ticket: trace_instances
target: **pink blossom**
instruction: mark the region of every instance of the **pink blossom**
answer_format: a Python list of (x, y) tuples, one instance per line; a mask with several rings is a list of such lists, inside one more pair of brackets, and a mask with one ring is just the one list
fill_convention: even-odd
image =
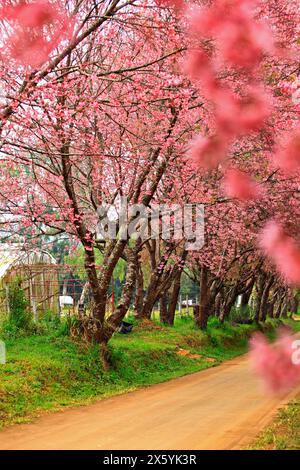
[(198, 79), (203, 77), (203, 74), (211, 73), (210, 70), (210, 61), (208, 56), (203, 50), (199, 49), (197, 50), (193, 50), (189, 51), (186, 57), (184, 65), (184, 71), (193, 79)]
[(246, 97), (241, 101), (241, 105), (239, 119), (240, 117), (240, 127), (243, 132), (256, 131), (260, 129), (264, 124), (267, 119), (270, 115), (271, 109), (267, 94), (262, 90), (258, 88), (255, 89), (251, 88), (248, 93)]
[(163, 7), (171, 7), (176, 9), (177, 10), (181, 10), (185, 7), (185, 3), (184, 0), (156, 0), (157, 5)]
[(47, 60), (50, 53), (58, 44), (62, 38), (70, 35), (72, 28), (71, 22), (67, 15), (58, 8), (46, 1), (39, 1), (28, 4), (21, 4), (4, 8), (2, 14), (11, 24), (12, 31), (5, 45), (13, 58), (24, 65), (28, 65), (32, 67), (38, 66)]
[(270, 114), (270, 107), (267, 96), (263, 91), (251, 89), (248, 94), (241, 99), (228, 90), (224, 89), (220, 89), (215, 93), (216, 105), (216, 120), (221, 131), (230, 134), (240, 135), (259, 130), (263, 125)]
[(295, 365), (292, 360), (293, 348), (292, 349), (293, 337), (288, 334), (282, 332), (277, 340), (274, 344), (270, 344), (264, 336), (260, 333), (255, 334), (250, 343), (250, 358), (253, 370), (262, 381), (266, 391), (272, 394), (278, 394), (289, 391), (300, 383), (300, 365)]
[(19, 35), (15, 34), (15, 35), (11, 40), (11, 47), (12, 55), (18, 62), (35, 67), (39, 66), (41, 64), (46, 61), (52, 49), (52, 47), (40, 37), (32, 38), (26, 35), (20, 34)]
[(240, 0), (232, 0), (229, 2), (226, 0), (216, 0), (213, 7), (206, 7), (192, 6), (189, 10), (189, 24), (191, 33), (199, 37), (208, 36), (215, 36), (224, 28), (225, 24), (230, 24), (234, 21), (241, 24), (245, 16), (246, 9), (242, 8), (242, 3), (247, 3)]
[(246, 200), (255, 199), (259, 196), (260, 193), (258, 185), (245, 173), (237, 169), (231, 169), (226, 172), (224, 183), (224, 188), (226, 193), (229, 197), (236, 198), (246, 201)]
[(238, 22), (232, 22), (224, 23), (220, 37), (219, 45), (223, 58), (232, 65), (235, 66), (247, 68), (251, 68), (260, 62), (264, 53), (272, 51), (272, 36), (265, 26), (259, 23), (255, 23), (250, 21), (245, 24), (241, 24)]
[(218, 10), (213, 12), (211, 8), (206, 8), (192, 7), (189, 11), (189, 22), (190, 32), (198, 36), (210, 36), (220, 24), (220, 16)]
[(24, 3), (14, 6), (9, 6), (4, 9), (5, 17), (10, 20), (14, 20), (18, 22), (20, 26), (32, 28), (41, 27), (47, 24), (51, 24), (57, 16), (57, 14), (53, 6), (49, 2), (45, 1), (38, 1), (28, 4)]
[(300, 132), (299, 128), (292, 132), (287, 140), (287, 143), (280, 148), (275, 155), (274, 159), (276, 164), (285, 170), (289, 171), (293, 171), (299, 169), (300, 169)]
[(288, 282), (294, 285), (300, 285), (300, 250), (294, 239), (285, 234), (282, 228), (274, 221), (267, 222), (267, 224), (261, 234), (260, 244), (262, 248), (274, 263), (279, 271)]
[(183, 65), (183, 71), (188, 75), (191, 80), (197, 80), (201, 81), (203, 88), (202, 90), (205, 94), (208, 99), (215, 99), (218, 95), (220, 84), (216, 77), (216, 73), (213, 66), (212, 61), (208, 54), (204, 50), (198, 49), (189, 51), (186, 56), (185, 61)]
[(228, 145), (226, 141), (218, 136), (214, 136), (208, 137), (198, 136), (191, 142), (191, 146), (187, 153), (187, 156), (193, 165), (207, 169), (212, 169), (216, 167), (225, 160), (228, 149)]
[(291, 81), (285, 80), (279, 83), (279, 88), (281, 92), (285, 94), (290, 95), (295, 92), (298, 88), (299, 85), (298, 80)]

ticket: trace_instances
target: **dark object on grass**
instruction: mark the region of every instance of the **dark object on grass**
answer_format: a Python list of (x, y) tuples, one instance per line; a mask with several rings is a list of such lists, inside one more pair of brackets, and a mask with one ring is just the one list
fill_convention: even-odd
[(133, 328), (133, 324), (123, 321), (122, 321), (118, 331), (119, 333), (126, 334), (131, 333), (131, 332)]

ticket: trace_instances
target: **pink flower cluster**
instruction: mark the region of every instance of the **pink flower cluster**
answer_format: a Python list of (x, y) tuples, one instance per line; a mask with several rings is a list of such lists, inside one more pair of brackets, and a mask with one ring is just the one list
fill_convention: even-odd
[[(197, 136), (191, 141), (187, 156), (195, 167), (211, 170), (218, 167), (225, 172), (223, 187), (226, 194), (231, 198), (237, 198), (244, 202), (255, 199), (261, 194), (259, 185), (244, 171), (231, 167), (228, 163), (228, 156), (238, 138), (252, 137), (257, 132), (263, 133), (266, 123), (275, 109), (273, 105), (274, 98), (267, 93), (259, 71), (263, 59), (269, 55), (275, 56), (279, 52), (267, 23), (258, 18), (256, 7), (258, 2), (247, 0), (216, 0), (207, 6), (201, 7), (194, 4), (184, 9), (190, 35), (191, 46), (184, 65), (185, 72), (194, 83), (212, 106), (213, 114), (213, 131), (204, 136)], [(274, 263), (285, 280), (295, 285), (300, 285), (300, 251), (296, 241), (287, 235), (272, 221), (266, 227), (261, 235), (261, 247)], [(288, 173), (300, 170), (300, 134), (299, 127), (285, 134), (283, 142), (277, 146), (274, 155), (274, 163)], [(243, 78), (237, 92), (222, 76), (226, 76), (236, 74)], [(293, 94), (298, 86), (298, 80), (291, 84), (283, 83), (284, 92)], [(264, 132), (267, 139), (270, 131)]]
[(217, 45), (222, 57), (226, 62), (234, 67), (242, 67), (251, 69), (259, 63), (266, 52), (273, 52), (274, 48), (273, 43), (272, 36), (266, 24), (255, 20), (253, 10), (256, 2), (247, 0), (216, 0), (212, 7), (194, 7), (191, 12), (191, 17), (190, 28), (192, 33), (199, 37), (213, 37), (217, 40)]
[(295, 129), (285, 137), (285, 142), (282, 143), (275, 154), (274, 159), (276, 164), (281, 168), (287, 172), (292, 172), (300, 170), (300, 127)]
[(226, 153), (228, 142), (220, 136), (216, 135), (208, 137), (204, 137), (199, 134), (191, 143), (190, 148), (187, 155), (192, 163), (196, 166), (202, 167), (206, 169), (211, 169), (215, 168), (218, 164), (222, 162)]
[(260, 189), (257, 183), (254, 182), (246, 173), (241, 171), (237, 169), (229, 169), (226, 173), (224, 180), (224, 187), (226, 194), (230, 197), (239, 199), (245, 201), (257, 199), (260, 194)]
[(300, 384), (300, 365), (294, 363), (293, 358), (293, 354), (295, 351), (293, 347), (294, 338), (287, 333), (281, 332), (277, 341), (273, 344), (269, 343), (265, 337), (261, 333), (257, 333), (252, 339), (250, 343), (250, 357), (252, 369), (262, 381), (265, 391), (274, 395), (290, 391), (291, 389)]
[[(265, 23), (255, 20), (253, 10), (253, 2), (242, 0), (216, 0), (212, 6), (203, 8), (194, 6), (187, 9), (186, 16), (188, 20), (191, 39), (204, 44), (203, 48), (198, 47), (189, 51), (184, 67), (186, 72), (195, 83), (199, 82), (202, 91), (213, 105), (216, 130), (214, 135), (200, 138), (195, 138), (191, 143), (188, 156), (196, 166), (210, 169), (222, 164), (226, 166), (226, 159), (230, 146), (237, 138), (261, 130), (272, 111), (269, 98), (262, 86), (257, 81), (255, 71), (264, 55), (273, 51), (273, 45), (272, 36)], [(228, 176), (226, 186), (228, 195), (246, 200), (256, 196), (255, 183), (243, 173), (232, 173)], [(240, 94), (235, 93), (219, 79), (220, 71), (224, 69), (224, 65), (229, 67), (247, 71), (248, 81)], [(205, 49), (205, 39), (213, 39), (214, 49), (208, 53)], [(242, 184), (245, 189), (241, 192)]]
[(300, 285), (300, 249), (292, 238), (285, 234), (285, 233), (279, 224), (274, 221), (269, 221), (262, 232), (260, 241), (261, 246), (265, 253), (273, 262), (276, 266), (278, 270), (288, 282), (294, 285)]
[(20, 1), (17, 5), (11, 5), (5, 6), (0, 10), (1, 18), (9, 23), (11, 32), (8, 37), (5, 43), (5, 51), (18, 62), (23, 65), (33, 67), (37, 67), (47, 60), (51, 52), (59, 43), (63, 37), (68, 37), (72, 30), (71, 22), (64, 11), (60, 8), (60, 4), (55, 5), (45, 0), (38, 0), (31, 3), (25, 3)]
[(180, 11), (181, 10), (185, 7), (185, 3), (184, 0), (156, 0), (157, 5), (164, 7), (170, 7), (175, 8), (175, 9)]

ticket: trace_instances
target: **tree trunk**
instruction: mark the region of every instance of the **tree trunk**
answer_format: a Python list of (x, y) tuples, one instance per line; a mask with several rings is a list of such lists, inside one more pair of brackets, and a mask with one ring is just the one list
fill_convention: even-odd
[(246, 291), (242, 293), (241, 304), (240, 308), (243, 313), (248, 311), (247, 310), (249, 305), (250, 298), (253, 291), (254, 283), (255, 281), (254, 276), (249, 282), (249, 286), (248, 286)]
[(78, 313), (80, 317), (85, 311), (85, 302), (90, 290), (89, 282), (85, 282), (81, 294), (78, 304)]
[(280, 318), (281, 314), (283, 301), (283, 297), (279, 295), (278, 294), (278, 298), (275, 311), (274, 316), (274, 318)]
[(297, 315), (298, 310), (299, 306), (299, 301), (297, 297), (297, 296), (294, 295), (292, 298), (291, 303), (291, 313), (295, 315)]
[(200, 281), (199, 309), (194, 309), (195, 317), (195, 322), (196, 326), (204, 330), (206, 329), (210, 312), (209, 292), (208, 281), (208, 269), (204, 266), (201, 268)]
[(215, 300), (214, 313), (216, 317), (220, 318), (221, 314), (221, 310), (222, 298), (221, 292), (220, 291), (217, 295)]
[(139, 318), (151, 319), (151, 314), (155, 304), (157, 297), (156, 287), (153, 282), (153, 284), (150, 284), (147, 290), (144, 300), (142, 309), (140, 313)]
[(274, 308), (275, 304), (274, 300), (272, 300), (268, 302), (268, 306), (269, 316), (270, 318), (274, 318)]
[[(176, 309), (178, 301), (181, 285), (181, 278), (184, 267), (183, 263), (182, 264), (180, 268), (176, 273), (175, 277), (169, 305), (168, 319), (168, 323), (173, 326), (174, 324)], [(187, 253), (186, 250), (183, 254), (182, 259), (182, 263), (186, 260)]]
[(222, 311), (220, 317), (221, 324), (222, 323), (224, 323), (225, 319), (226, 319), (230, 316), (231, 310), (234, 305), (236, 301), (237, 295), (237, 284), (233, 287), (229, 288), (229, 290), (224, 300), (223, 305)]
[(127, 259), (127, 269), (124, 286), (122, 290), (122, 294), (117, 306), (112, 314), (105, 320), (104, 333), (101, 337), (99, 342), (101, 347), (101, 356), (104, 367), (106, 371), (110, 368), (111, 362), (110, 352), (107, 344), (121, 323), (127, 312), (130, 306), (136, 282), (137, 272), (137, 254), (138, 246), (134, 249), (127, 249), (126, 255)]
[(160, 322), (163, 324), (167, 324), (169, 323), (168, 314), (168, 293), (166, 292), (161, 296), (160, 301)]
[(281, 312), (281, 316), (284, 318), (287, 318), (288, 316), (288, 303), (287, 299), (284, 299)]
[(255, 316), (254, 318), (256, 323), (258, 323), (260, 318), (261, 305), (264, 288), (264, 284), (265, 280), (266, 277), (264, 273), (261, 273), (258, 277), (256, 284), (256, 295), (257, 293), (256, 299), (255, 312)]
[(264, 286), (263, 293), (261, 299), (260, 306), (260, 310), (259, 317), (260, 321), (265, 322), (267, 315), (269, 294), (273, 283), (273, 277), (271, 276)]
[(143, 294), (143, 286), (144, 282), (142, 269), (141, 268), (141, 267), (139, 262), (136, 283), (136, 291), (134, 307), (136, 317), (139, 318), (143, 305), (143, 299), (144, 295)]
[(102, 364), (104, 371), (108, 372), (110, 370), (111, 366), (111, 355), (108, 344), (108, 339), (107, 341), (103, 341), (99, 343), (100, 356)]

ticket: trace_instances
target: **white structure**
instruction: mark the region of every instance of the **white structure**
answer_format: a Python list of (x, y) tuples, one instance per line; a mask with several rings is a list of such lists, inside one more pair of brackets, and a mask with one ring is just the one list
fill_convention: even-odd
[(74, 305), (74, 299), (70, 296), (67, 295), (63, 295), (59, 297), (59, 303), (61, 308), (68, 307), (70, 307)]
[(192, 306), (196, 305), (196, 301), (193, 299), (186, 299), (188, 300), (183, 300), (182, 302), (182, 306)]

